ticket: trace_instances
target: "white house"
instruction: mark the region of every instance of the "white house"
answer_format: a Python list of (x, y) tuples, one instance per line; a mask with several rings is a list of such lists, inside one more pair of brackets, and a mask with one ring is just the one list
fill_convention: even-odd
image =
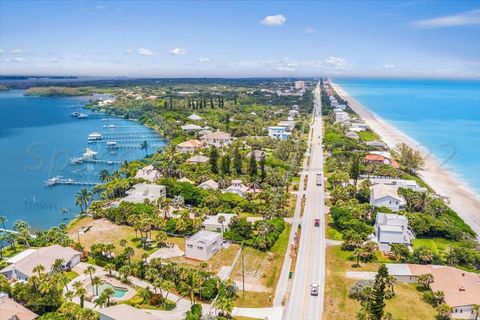
[(380, 250), (385, 251), (390, 251), (390, 244), (402, 244), (406, 246), (410, 246), (411, 242), (414, 238), (413, 232), (409, 229), (408, 225), (408, 221), (407, 217), (403, 215), (393, 214), (378, 213), (376, 217), (376, 221), (374, 227), (376, 240)]
[(246, 192), (249, 191), (249, 188), (243, 184), (241, 180), (232, 180), (232, 184), (227, 188), (226, 187), (225, 192), (228, 192), (237, 194), (243, 197)]
[(197, 260), (206, 261), (212, 257), (216, 253), (220, 250), (223, 241), (223, 237), (221, 233), (214, 232), (205, 230), (201, 230), (186, 240), (186, 257)]
[(135, 178), (144, 179), (153, 182), (157, 180), (161, 177), (161, 174), (159, 170), (155, 169), (152, 165), (148, 165), (148, 166), (138, 170), (135, 176)]
[(6, 293), (0, 291), (0, 320), (33, 320), (38, 318), (38, 315), (37, 315), (12, 299), (8, 297)]
[(395, 186), (398, 188), (403, 188), (418, 192), (425, 192), (428, 190), (427, 189), (421, 186), (414, 180), (397, 179), (383, 178), (370, 178), (369, 180), (373, 185), (378, 184), (390, 185)]
[(97, 311), (100, 313), (100, 320), (160, 320), (162, 319), (151, 314), (144, 310), (136, 308), (126, 304), (118, 304), (109, 307), (103, 308)]
[(63, 247), (59, 245), (54, 245), (47, 247), (43, 247), (39, 249), (30, 249), (19, 254), (7, 260), (8, 266), (1, 270), (0, 269), (0, 274), (3, 274), (7, 279), (26, 280), (34, 274), (33, 270), (37, 265), (42, 265), (48, 273), (49, 272), (57, 259), (63, 259), (63, 270), (69, 270), (80, 262), (81, 253), (69, 247)]
[(295, 121), (291, 120), (287, 120), (285, 121), (281, 121), (276, 125), (279, 127), (285, 127), (287, 131), (292, 131), (294, 129), (295, 125)]
[(287, 131), (285, 127), (277, 126), (272, 126), (268, 127), (268, 136), (274, 139), (285, 140), (291, 135), (291, 133)]
[(338, 123), (342, 123), (347, 122), (351, 119), (350, 118), (349, 114), (342, 110), (338, 109), (334, 109), (335, 118), (335, 122)]
[(366, 144), (367, 145), (372, 147), (379, 148), (384, 150), (388, 150), (388, 146), (383, 142), (375, 140), (371, 141), (367, 141)]
[[(218, 214), (211, 216), (206, 216), (206, 218), (202, 224), (207, 231), (220, 232), (222, 232), (228, 230), (228, 227), (232, 218), (236, 216), (235, 214), (222, 213), (218, 213)], [(225, 219), (223, 225), (218, 221), (220, 216), (223, 216)]]
[(198, 149), (202, 148), (204, 144), (202, 141), (195, 139), (189, 139), (191, 140), (184, 141), (178, 144), (177, 143), (176, 150), (181, 153), (186, 153), (190, 152), (193, 153)]
[(199, 186), (197, 187), (207, 190), (217, 190), (218, 188), (219, 187), (217, 182), (211, 179), (199, 184)]
[(444, 293), (444, 302), (452, 308), (451, 317), (455, 319), (475, 319), (476, 315), (472, 306), (480, 304), (480, 275), (475, 273), (469, 272), (448, 266), (432, 265), (404, 264), (386, 264), (389, 274), (394, 277), (400, 282), (412, 283), (416, 283), (422, 274), (432, 274), (434, 281), (430, 285), (432, 292), (441, 291)]
[(351, 131), (348, 131), (346, 134), (347, 137), (358, 140), (359, 139), (359, 135), (355, 132)]
[(230, 145), (232, 142), (231, 135), (228, 133), (218, 131), (202, 136), (201, 139), (202, 141), (210, 145), (213, 145), (217, 147), (221, 147)]
[(386, 207), (394, 211), (398, 211), (403, 208), (406, 204), (405, 199), (397, 194), (398, 187), (394, 185), (377, 184), (371, 187), (370, 202), (371, 205), (377, 207)]
[(133, 186), (133, 188), (127, 191), (127, 196), (120, 200), (123, 201), (133, 203), (143, 203), (147, 198), (150, 202), (154, 202), (158, 199), (166, 197), (166, 187), (162, 185), (154, 184), (140, 183)]
[(335, 107), (342, 110), (345, 110), (347, 106), (344, 104), (339, 104)]

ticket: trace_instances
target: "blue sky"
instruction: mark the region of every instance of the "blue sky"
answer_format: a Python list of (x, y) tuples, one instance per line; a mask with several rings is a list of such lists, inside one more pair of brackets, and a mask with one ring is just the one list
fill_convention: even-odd
[(174, 2), (152, 1), (18, 1), (0, 0), (0, 74), (39, 74), (103, 76), (199, 77), (316, 76), (373, 76), (377, 77), (480, 78), (480, 1), (320, 1), (262, 2), (180, 1)]

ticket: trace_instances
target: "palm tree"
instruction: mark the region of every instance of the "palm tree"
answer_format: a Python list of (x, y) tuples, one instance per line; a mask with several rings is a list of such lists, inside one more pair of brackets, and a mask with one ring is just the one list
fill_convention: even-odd
[(163, 280), (161, 286), (161, 287), (166, 293), (164, 301), (164, 303), (166, 303), (168, 296), (171, 291), (175, 289), (175, 284), (173, 281), (167, 280)]
[(110, 288), (106, 288), (102, 293), (101, 296), (103, 296), (106, 301), (106, 307), (108, 307), (110, 305), (111, 299), (114, 295), (115, 293), (114, 289)]
[(148, 151), (149, 145), (147, 141), (145, 140), (140, 144), (140, 148), (143, 150), (145, 150), (145, 154), (146, 156), (148, 155)]
[(130, 265), (123, 265), (118, 271), (122, 278), (123, 282), (128, 282), (128, 278), (130, 275), (132, 271)]
[(59, 258), (61, 259), (56, 259), (51, 267), (51, 271), (54, 273), (58, 273), (63, 271), (63, 267), (65, 262), (64, 259)]
[(124, 254), (128, 259), (130, 264), (131, 261), (132, 256), (133, 257), (135, 253), (133, 248), (131, 247), (126, 247), (124, 250)]
[(224, 232), (224, 223), (226, 220), (226, 219), (224, 215), (220, 215), (218, 218), (218, 223), (220, 223), (222, 227), (222, 236)]
[(188, 294), (191, 304), (191, 305), (195, 304), (195, 293), (199, 292), (200, 288), (200, 279), (201, 281), (199, 274), (196, 272), (192, 271), (190, 272), (189, 272), (184, 282), (181, 283), (182, 288), (183, 290), (181, 291), (185, 292), (185, 296), (187, 296)]
[(86, 293), (87, 293), (85, 288), (83, 286), (82, 282), (79, 281), (75, 281), (72, 286), (75, 291), (75, 296), (80, 298), (80, 305), (82, 309), (84, 306), (84, 297)]
[(90, 265), (85, 269), (84, 274), (89, 275), (90, 279), (90, 281), (92, 284), (92, 289), (93, 287), (93, 274), (96, 273), (96, 268), (94, 266)]
[(99, 286), (103, 284), (105, 282), (98, 276), (94, 276), (91, 283), (92, 287), (92, 292), (95, 286), (95, 295), (98, 296), (99, 288)]
[(0, 216), (0, 223), (2, 226), (4, 233), (6, 233), (6, 227), (5, 225), (8, 220), (7, 221), (7, 217), (3, 216)]
[(109, 263), (105, 265), (104, 268), (105, 271), (108, 272), (108, 273), (111, 278), (112, 274), (112, 271), (116, 270), (115, 269), (115, 265), (113, 263)]
[(89, 201), (92, 199), (92, 194), (85, 188), (83, 188), (79, 190), (76, 196), (75, 202), (77, 206), (79, 206), (82, 214), (87, 210)]
[(428, 273), (427, 274), (423, 274), (419, 276), (418, 281), (418, 283), (422, 284), (426, 290), (427, 289), (430, 288), (430, 284), (434, 282), (434, 278), (432, 274)]
[(36, 266), (32, 269), (32, 270), (33, 273), (37, 273), (37, 275), (40, 279), (42, 273), (45, 271), (45, 267), (42, 265), (38, 265)]
[(230, 314), (233, 309), (233, 303), (232, 299), (226, 297), (222, 295), (218, 297), (214, 303), (214, 307), (219, 310), (228, 315)]
[(104, 169), (102, 170), (101, 170), (99, 174), (100, 178), (101, 181), (105, 183), (110, 181), (114, 178), (113, 177), (109, 172), (108, 170)]

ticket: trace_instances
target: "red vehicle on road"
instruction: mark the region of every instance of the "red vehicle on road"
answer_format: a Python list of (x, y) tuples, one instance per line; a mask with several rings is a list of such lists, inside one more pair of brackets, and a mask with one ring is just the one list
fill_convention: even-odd
[(318, 219), (314, 219), (314, 225), (315, 227), (319, 227), (320, 225), (320, 219), (316, 218)]

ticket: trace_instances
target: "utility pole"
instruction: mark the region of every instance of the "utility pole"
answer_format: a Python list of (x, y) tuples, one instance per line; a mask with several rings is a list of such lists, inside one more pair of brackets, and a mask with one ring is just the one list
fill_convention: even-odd
[(244, 254), (243, 249), (241, 254), (242, 262), (242, 286), (243, 294), (243, 298), (244, 300), (245, 292), (245, 280), (244, 263)]

